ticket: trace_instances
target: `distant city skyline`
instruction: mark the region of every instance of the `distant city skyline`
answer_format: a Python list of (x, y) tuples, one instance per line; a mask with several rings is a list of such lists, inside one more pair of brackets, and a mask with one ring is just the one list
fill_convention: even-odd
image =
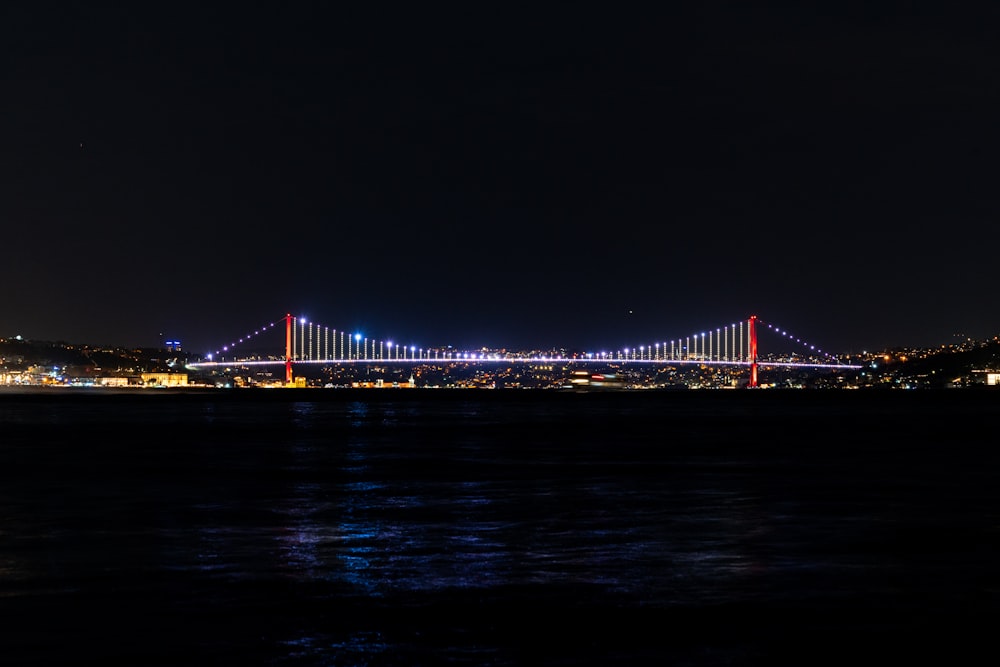
[[(406, 336), (391, 341), (371, 332), (339, 330), (305, 318), (293, 316), (292, 349), (293, 359), (320, 358), (338, 359), (435, 360), (470, 358), (508, 355), (615, 360), (633, 360), (680, 359), (682, 354), (704, 359), (749, 357), (749, 330), (747, 320), (674, 338), (651, 341), (632, 341), (622, 346), (593, 346), (587, 348), (556, 343), (548, 346), (520, 347), (509, 345), (473, 345), (464, 347), (447, 344), (429, 344)], [(141, 349), (162, 349), (211, 360), (215, 358), (237, 359), (266, 351), (272, 356), (283, 357), (286, 350), (285, 317), (245, 332), (207, 350), (190, 347), (183, 339), (166, 337), (161, 333), (154, 344), (115, 343), (57, 338), (33, 338), (20, 335), (0, 336), (0, 340), (54, 343), (102, 348)], [(949, 341), (927, 346), (895, 344), (863, 350), (839, 351), (821, 348), (795, 333), (757, 317), (760, 358), (788, 355), (825, 359), (835, 363), (841, 357), (863, 357), (895, 350), (932, 350), (999, 341), (1000, 334), (978, 338), (957, 333)]]

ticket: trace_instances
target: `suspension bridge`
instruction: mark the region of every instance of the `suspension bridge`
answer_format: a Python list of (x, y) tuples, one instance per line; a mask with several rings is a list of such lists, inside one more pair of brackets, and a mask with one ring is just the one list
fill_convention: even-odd
[[(288, 314), (222, 347), (204, 361), (188, 363), (191, 368), (202, 369), (231, 365), (284, 365), (286, 383), (292, 383), (294, 364), (356, 364), (360, 363), (407, 364), (454, 362), (479, 363), (501, 362), (524, 363), (556, 362), (591, 363), (732, 365), (749, 367), (749, 387), (758, 387), (758, 369), (763, 366), (839, 369), (859, 369), (859, 365), (841, 363), (838, 358), (776, 326), (762, 321), (756, 316), (682, 337), (642, 343), (636, 346), (597, 352), (567, 353), (555, 350), (548, 352), (516, 352), (484, 349), (463, 351), (448, 347), (418, 347), (340, 330)], [(781, 354), (760, 355), (758, 334), (765, 329), (788, 341), (798, 348)], [(260, 341), (273, 338), (284, 329), (284, 350), (261, 350)]]

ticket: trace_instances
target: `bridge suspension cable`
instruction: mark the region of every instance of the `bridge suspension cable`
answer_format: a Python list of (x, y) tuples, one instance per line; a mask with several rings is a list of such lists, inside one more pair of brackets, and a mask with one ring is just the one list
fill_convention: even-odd
[[(838, 359), (831, 355), (776, 326), (762, 321), (755, 315), (743, 320), (674, 339), (649, 342), (616, 350), (568, 354), (560, 350), (545, 352), (515, 352), (486, 350), (460, 351), (450, 347), (423, 347), (370, 337), (359, 332), (351, 333), (287, 314), (282, 318), (285, 330), (284, 355), (244, 354), (241, 363), (285, 363), (286, 381), (291, 382), (293, 363), (323, 363), (394, 362), (533, 361), (547, 362), (558, 360), (585, 362), (734, 364), (751, 366), (750, 386), (756, 386), (758, 364), (800, 366), (838, 366)], [(758, 329), (760, 325), (802, 347), (811, 356), (804, 362), (794, 355), (779, 360), (771, 359), (758, 360)], [(232, 353), (234, 362), (239, 359), (239, 349), (251, 347), (250, 342), (277, 327), (280, 320), (261, 327), (216, 351), (215, 356), (220, 360)], [(811, 355), (823, 358), (824, 363), (812, 363)]]

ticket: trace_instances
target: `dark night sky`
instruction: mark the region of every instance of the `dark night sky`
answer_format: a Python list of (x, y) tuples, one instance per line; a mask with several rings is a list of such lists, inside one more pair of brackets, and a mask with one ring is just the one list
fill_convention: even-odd
[(59, 8), (0, 9), (0, 212), (3, 270), (0, 336), (144, 346), (179, 337), (191, 351), (210, 351), (291, 311), (333, 328), (422, 345), (612, 348), (680, 337), (757, 315), (833, 352), (955, 342), (955, 333), (982, 338), (1000, 333), (997, 284), (1000, 67), (992, 13), (942, 15), (906, 10), (755, 8), (712, 2), (669, 9), (542, 10), (503, 3), (446, 13), (381, 6), (359, 11), (330, 3), (275, 3), (271, 9), (213, 9), (210, 4)]

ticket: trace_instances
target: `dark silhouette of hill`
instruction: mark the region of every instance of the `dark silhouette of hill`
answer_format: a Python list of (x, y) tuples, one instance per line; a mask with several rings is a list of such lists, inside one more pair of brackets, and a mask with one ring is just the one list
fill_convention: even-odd
[(110, 372), (144, 372), (165, 371), (179, 362), (182, 366), (186, 359), (178, 353), (158, 348), (136, 348), (132, 349), (105, 347), (56, 341), (37, 341), (21, 339), (0, 339), (0, 366), (9, 370), (22, 370), (32, 366), (58, 367), (62, 369), (92, 370), (99, 369)]
[[(920, 356), (909, 355), (906, 361), (900, 361), (887, 364), (879, 370), (884, 374), (890, 374), (903, 381), (916, 381), (920, 386), (935, 387), (943, 387), (956, 384), (968, 385), (977, 383), (975, 376), (984, 371), (1000, 371), (1000, 342), (994, 340), (975, 347), (964, 349), (945, 348), (936, 353)], [(978, 382), (986, 381), (984, 375)]]

